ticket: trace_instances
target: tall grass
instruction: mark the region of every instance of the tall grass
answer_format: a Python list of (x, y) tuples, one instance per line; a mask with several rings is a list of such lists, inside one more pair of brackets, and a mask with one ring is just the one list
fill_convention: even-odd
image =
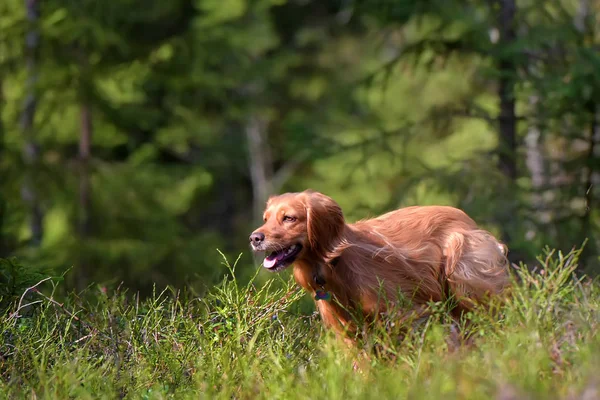
[(41, 290), (42, 285), (26, 289), (1, 318), (0, 369), (0, 398), (157, 399), (221, 399), (374, 399), (392, 398), (461, 399), (518, 398), (569, 399), (598, 397), (598, 368), (600, 364), (600, 340), (595, 333), (599, 327), (599, 288), (596, 283), (573, 278), (580, 250), (566, 254), (548, 250), (534, 268), (514, 267), (515, 284), (507, 302), (494, 313), (479, 310), (471, 314), (468, 345), (458, 345), (461, 339), (439, 305), (431, 304), (435, 316), (400, 337), (380, 327), (359, 345), (370, 357), (355, 370), (358, 351), (348, 351), (321, 327), (318, 316), (300, 314), (298, 304), (303, 295), (290, 277), (282, 286), (273, 279), (260, 287), (253, 280), (244, 285), (235, 279), (235, 265), (224, 263), (229, 272), (224, 280), (205, 297), (198, 298), (188, 293), (165, 290), (143, 301), (121, 289), (107, 293), (98, 287), (85, 295), (71, 295), (59, 302), (54, 286)]

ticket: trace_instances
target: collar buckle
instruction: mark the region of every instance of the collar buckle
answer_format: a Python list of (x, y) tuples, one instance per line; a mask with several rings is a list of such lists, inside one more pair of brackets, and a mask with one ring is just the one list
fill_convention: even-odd
[(332, 296), (331, 295), (324, 287), (326, 283), (325, 279), (316, 272), (313, 275), (313, 279), (315, 283), (318, 287), (319, 289), (316, 290), (314, 298), (316, 301), (321, 300), (330, 301)]

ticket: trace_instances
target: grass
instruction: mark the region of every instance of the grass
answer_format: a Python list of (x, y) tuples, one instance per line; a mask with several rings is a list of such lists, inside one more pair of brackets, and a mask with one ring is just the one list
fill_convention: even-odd
[(1, 317), (0, 368), (0, 398), (157, 399), (226, 399), (397, 399), (401, 398), (420, 399), (521, 399), (574, 399), (597, 396), (600, 361), (600, 340), (595, 333), (599, 327), (600, 290), (596, 282), (574, 279), (579, 250), (565, 254), (548, 250), (534, 268), (515, 268), (515, 288), (497, 318), (482, 310), (471, 314), (471, 346), (456, 346), (457, 336), (444, 316), (443, 307), (433, 304), (431, 308), (441, 310), (432, 319), (412, 330), (401, 339), (378, 327), (361, 342), (371, 357), (359, 372), (353, 368), (354, 354), (343, 349), (321, 326), (318, 316), (301, 314), (299, 305), (304, 295), (291, 280), (282, 283), (276, 278), (259, 287), (253, 282), (242, 284), (235, 279), (235, 266), (226, 265), (229, 270), (226, 278), (205, 297), (198, 298), (189, 293), (166, 290), (142, 301), (120, 289), (107, 293), (99, 287), (79, 296), (72, 294), (58, 302), (57, 286), (29, 288)]

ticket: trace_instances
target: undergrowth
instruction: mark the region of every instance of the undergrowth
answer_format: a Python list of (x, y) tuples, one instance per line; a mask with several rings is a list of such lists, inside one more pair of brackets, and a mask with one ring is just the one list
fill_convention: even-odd
[[(599, 393), (600, 341), (595, 334), (599, 327), (600, 288), (594, 281), (575, 278), (579, 249), (566, 254), (548, 250), (535, 267), (515, 266), (513, 288), (507, 302), (493, 313), (480, 310), (469, 314), (469, 336), (466, 342), (444, 315), (443, 307), (432, 303), (433, 317), (401, 337), (389, 333), (394, 321), (380, 324), (354, 351), (348, 351), (322, 328), (317, 314), (303, 315), (297, 306), (303, 295), (290, 277), (282, 286), (277, 277), (263, 285), (239, 283), (235, 277), (235, 265), (225, 264), (229, 272), (221, 283), (201, 299), (181, 291), (165, 290), (144, 301), (122, 289), (108, 291), (93, 287), (86, 293), (59, 299), (56, 283), (51, 280), (24, 289), (1, 316), (0, 368), (0, 398), (155, 399), (220, 399), (351, 399), (394, 398), (458, 399), (521, 398), (566, 399), (591, 398)], [(360, 358), (359, 350), (366, 352), (369, 358)], [(363, 359), (360, 369), (355, 368), (357, 359)]]

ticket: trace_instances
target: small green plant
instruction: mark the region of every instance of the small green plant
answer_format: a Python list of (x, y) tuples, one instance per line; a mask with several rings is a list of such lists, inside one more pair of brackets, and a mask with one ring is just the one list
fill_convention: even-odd
[(18, 295), (0, 318), (0, 398), (13, 398), (240, 399), (294, 399), (449, 398), (472, 399), (509, 398), (577, 399), (584, 391), (597, 390), (594, 377), (600, 364), (600, 342), (596, 333), (600, 327), (600, 290), (596, 282), (574, 277), (579, 249), (566, 254), (548, 249), (535, 268), (516, 267), (513, 291), (503, 304), (493, 311), (477, 310), (468, 315), (468, 341), (464, 336), (462, 322), (447, 318), (447, 304), (430, 304), (430, 318), (400, 325), (393, 312), (374, 325), (356, 350), (347, 351), (321, 324), (317, 315), (300, 313), (298, 306), (303, 293), (291, 279), (274, 278), (258, 286), (255, 277), (243, 284), (236, 279), (236, 264), (224, 263), (225, 278), (203, 298), (169, 288), (155, 293), (145, 300), (120, 289), (90, 288), (85, 296), (72, 294), (59, 301), (56, 283), (47, 289), (29, 289), (31, 298), (26, 302)]
[(15, 258), (6, 259), (0, 258), (0, 312), (5, 311), (7, 307), (26, 292), (28, 288), (33, 287), (48, 278), (50, 271), (44, 268), (38, 267), (35, 268), (23, 265)]

